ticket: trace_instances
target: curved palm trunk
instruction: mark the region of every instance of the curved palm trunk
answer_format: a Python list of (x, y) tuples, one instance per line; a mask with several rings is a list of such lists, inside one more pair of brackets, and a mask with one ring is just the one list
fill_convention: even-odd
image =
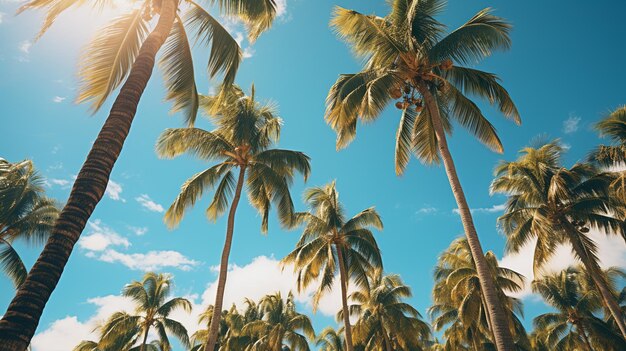
[(513, 340), (504, 310), (499, 300), (494, 280), (491, 274), (473, 222), (472, 215), (459, 180), (453, 160), (448, 147), (445, 132), (442, 125), (439, 110), (435, 99), (426, 86), (421, 86), (420, 90), (430, 114), (437, 139), (439, 151), (458, 207), (461, 219), (473, 259), (474, 259), (482, 291), (486, 302), (490, 320), (492, 324), (494, 339), (498, 351), (511, 351), (515, 349)]
[[(613, 317), (620, 330), (622, 337), (626, 341), (626, 327), (621, 309), (609, 288), (606, 281), (602, 277), (603, 274), (597, 262), (587, 254), (587, 252), (576, 238), (579, 234), (577, 233), (570, 233), (571, 243), (577, 255), (581, 260), (585, 268), (594, 282), (601, 296), (605, 306)], [(575, 228), (570, 227), (570, 231), (575, 231)]]
[(44, 248), (25, 281), (20, 287), (0, 322), (0, 351), (21, 351), (25, 350), (34, 334), (47, 301), (58, 283), (74, 246), (78, 240), (88, 220), (104, 193), (113, 167), (122, 149), (124, 141), (128, 135), (141, 96), (152, 74), (156, 55), (168, 36), (175, 19), (177, 2), (171, 0), (163, 2), (157, 25), (143, 43), (127, 79), (114, 102), (109, 114), (82, 167), (74, 184), (67, 203), (60, 214)]
[(145, 351), (147, 340), (148, 335), (150, 326), (148, 325), (146, 328), (141, 346), (140, 347), (140, 351)]
[(241, 166), (236, 189), (231, 206), (227, 222), (227, 229), (225, 242), (222, 253), (220, 264), (220, 270), (218, 280), (218, 284), (212, 317), (209, 326), (209, 330), (208, 339), (204, 349), (206, 351), (213, 351), (217, 341), (222, 308), (223, 306), (223, 300), (228, 267), (229, 254), (231, 249), (234, 229), (234, 223), (237, 207), (240, 200), (242, 190), (246, 171), (245, 166)]
[(352, 332), (349, 317), (349, 312), (347, 298), (347, 276), (345, 264), (343, 255), (343, 251), (340, 247), (336, 247), (337, 251), (340, 271), (341, 295), (342, 299), (342, 304), (344, 324), (345, 334), (346, 347), (346, 351), (353, 351), (353, 347)]

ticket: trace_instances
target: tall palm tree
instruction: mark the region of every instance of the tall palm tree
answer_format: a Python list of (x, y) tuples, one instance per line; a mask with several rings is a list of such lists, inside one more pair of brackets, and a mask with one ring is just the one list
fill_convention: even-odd
[[(422, 350), (422, 341), (430, 338), (430, 327), (422, 320), (419, 312), (404, 300), (412, 296), (411, 289), (403, 283), (399, 275), (395, 274), (384, 276), (379, 268), (370, 273), (369, 289), (356, 291), (349, 296), (354, 303), (348, 307), (352, 315), (357, 315), (358, 319), (354, 327), (354, 336), (357, 343), (365, 345), (365, 351)], [(341, 310), (338, 315), (338, 319), (342, 318), (343, 314)]]
[(431, 164), (442, 160), (457, 204), (464, 229), (474, 257), (491, 319), (494, 323), (494, 331), (498, 350), (513, 350), (513, 341), (507, 327), (505, 312), (498, 303), (496, 286), (490, 276), (483, 252), (472, 218), (447, 142), (447, 134), (452, 133), (452, 122), (456, 121), (494, 151), (501, 152), (503, 148), (494, 128), (474, 102), (466, 96), (473, 95), (495, 104), (506, 117), (520, 123), (519, 114), (507, 91), (499, 83), (499, 78), (494, 74), (462, 66), (480, 61), (496, 50), (508, 49), (511, 44), (509, 33), (511, 26), (504, 20), (491, 14), (490, 8), (480, 11), (461, 27), (444, 36), (445, 26), (434, 18), (445, 7), (445, 0), (392, 0), (390, 14), (383, 18), (337, 7), (331, 24), (341, 38), (348, 42), (357, 56), (366, 62), (362, 71), (355, 74), (342, 74), (330, 90), (327, 99), (326, 121), (337, 133), (337, 148), (344, 148), (355, 138), (358, 119), (366, 123), (377, 118), (391, 101), (398, 100), (395, 104), (402, 112), (396, 136), (395, 162), (396, 174), (402, 174), (412, 153), (424, 163)]
[(10, 163), (0, 157), (0, 266), (12, 281), (15, 286), (19, 287), (24, 281), (27, 275), (26, 267), (13, 245), (15, 241), (22, 240), (31, 245), (42, 245), (48, 237), (59, 212), (55, 201), (46, 197), (43, 185), (43, 180), (34, 168), (32, 161), (28, 160), (16, 163)]
[(307, 189), (304, 194), (304, 199), (311, 212), (296, 213), (295, 218), (297, 222), (305, 224), (304, 230), (294, 250), (281, 261), (283, 265), (293, 264), (298, 276), (297, 281), (298, 291), (302, 291), (314, 282), (319, 285), (313, 297), (313, 309), (317, 309), (321, 297), (332, 288), (338, 269), (340, 282), (346, 345), (346, 351), (354, 351), (351, 326), (350, 325), (347, 295), (349, 281), (353, 281), (359, 288), (368, 289), (367, 273), (372, 269), (383, 267), (379, 248), (370, 229), (372, 227), (382, 230), (383, 224), (376, 210), (372, 207), (362, 211), (350, 219), (346, 220), (343, 206), (339, 201), (339, 195), (333, 182), (322, 187), (315, 187)]
[(345, 351), (345, 340), (342, 333), (337, 332), (334, 328), (330, 327), (326, 327), (318, 336), (316, 341), (316, 345), (320, 351)]
[[(476, 351), (494, 347), (492, 323), (486, 310), (484, 295), (482, 291), (475, 263), (470, 251), (466, 238), (460, 238), (453, 241), (447, 250), (442, 253), (435, 268), (434, 276), (433, 299), (434, 303), (429, 312), (433, 318), (433, 326), (436, 331), (442, 331), (445, 327), (444, 336), (446, 341), (444, 349), (448, 350), (463, 349), (471, 349)], [(507, 313), (507, 324), (514, 339), (517, 350), (529, 350), (529, 341), (524, 328), (518, 316), (523, 315), (521, 301), (506, 295), (505, 291), (516, 292), (521, 290), (524, 277), (515, 271), (499, 266), (496, 256), (491, 252), (487, 252), (485, 256), (498, 290), (498, 298)]]
[(624, 340), (616, 333), (601, 319), (593, 314), (601, 306), (593, 291), (585, 293), (579, 281), (581, 273), (578, 269), (572, 267), (554, 274), (544, 276), (540, 279), (533, 281), (532, 286), (533, 291), (540, 294), (549, 305), (557, 311), (537, 316), (532, 322), (537, 330), (537, 339), (551, 350), (623, 350), (626, 346)]
[(580, 260), (592, 279), (606, 306), (617, 322), (622, 335), (626, 340), (626, 326), (623, 314), (600, 269), (596, 243), (588, 236), (591, 229), (599, 230), (607, 234), (622, 234), (625, 229), (622, 221), (612, 216), (614, 205), (608, 188), (612, 178), (605, 173), (599, 173), (592, 165), (579, 163), (568, 169), (562, 166), (560, 158), (563, 151), (557, 140), (537, 148), (524, 148), (521, 156), (515, 162), (502, 162), (496, 169), (496, 177), (491, 186), (492, 193), (503, 193), (508, 195), (505, 214), (498, 219), (498, 223), (507, 236), (507, 250), (515, 252), (532, 240), (537, 239), (534, 252), (534, 266), (535, 276), (539, 276), (539, 271), (560, 245), (566, 243), (571, 246), (573, 254)]
[(296, 311), (293, 295), (290, 293), (285, 301), (279, 292), (272, 295), (268, 295), (262, 298), (259, 302), (259, 306), (262, 317), (258, 320), (252, 321), (246, 324), (243, 329), (244, 334), (252, 335), (258, 339), (251, 347), (252, 350), (282, 351), (284, 346), (287, 346), (289, 351), (310, 351), (307, 339), (313, 341), (315, 338), (315, 333), (311, 321), (309, 317)]
[(136, 310), (134, 314), (125, 312), (115, 312), (98, 330), (101, 338), (98, 342), (84, 341), (73, 350), (77, 351), (88, 350), (90, 346), (96, 349), (109, 350), (147, 351), (155, 348), (148, 343), (148, 336), (151, 330), (155, 331), (158, 337), (158, 344), (162, 351), (171, 351), (168, 334), (175, 336), (185, 347), (189, 347), (190, 343), (186, 328), (179, 322), (170, 318), (170, 314), (175, 310), (182, 309), (187, 312), (191, 312), (191, 303), (186, 299), (178, 297), (167, 300), (171, 292), (172, 280), (168, 275), (149, 272), (145, 274), (142, 281), (135, 281), (125, 286), (123, 290), (122, 295), (131, 299), (136, 305)]
[[(304, 153), (281, 149), (269, 149), (273, 144), (278, 142), (282, 120), (276, 116), (276, 109), (271, 105), (264, 105), (255, 100), (254, 85), (250, 96), (246, 96), (240, 88), (224, 86), (218, 95), (205, 98), (204, 106), (212, 115), (217, 128), (211, 131), (194, 128), (169, 129), (163, 132), (157, 143), (157, 152), (160, 157), (171, 158), (187, 152), (206, 161), (217, 161), (215, 165), (194, 175), (184, 183), (178, 196), (165, 214), (165, 222), (170, 227), (175, 227), (181, 221), (186, 210), (195, 204), (205, 190), (215, 187), (215, 193), (206, 213), (209, 219), (214, 221), (225, 212), (232, 197), (227, 223), (226, 238), (221, 257), (217, 291), (214, 305), (217, 312), (222, 310), (223, 298), (227, 275), (228, 261), (232, 243), (236, 212), (245, 182), (250, 203), (258, 210), (262, 217), (261, 231), (267, 232), (269, 210), (272, 201), (276, 204), (278, 215), (283, 225), (290, 226), (293, 221), (293, 203), (289, 191), (295, 172), (301, 173), (306, 181), (310, 171), (309, 158)], [(210, 324), (211, 326), (205, 351), (213, 350), (218, 336), (220, 313), (214, 313)], [(238, 168), (239, 174), (234, 176)]]
[[(105, 100), (121, 85), (120, 89), (104, 124), (76, 178), (66, 205), (62, 210), (42, 253), (9, 306), (0, 323), (0, 350), (25, 350), (33, 336), (46, 303), (57, 284), (74, 246), (95, 208), (104, 195), (112, 170), (130, 130), (140, 98), (152, 74), (157, 53), (168, 39), (161, 61), (168, 91), (167, 98), (174, 103), (173, 111), (184, 110), (189, 124), (193, 123), (198, 100), (194, 78), (191, 51), (182, 19), (177, 15), (180, 1), (166, 0), (143, 0), (140, 9), (116, 19), (99, 34), (88, 49), (80, 70), (81, 84), (79, 101), (92, 102), (94, 111), (101, 107)], [(195, 29), (197, 40), (211, 44), (208, 66), (210, 76), (223, 72), (226, 84), (232, 82), (243, 54), (237, 43), (213, 16), (192, 0), (185, 0), (188, 9), (186, 23)], [(240, 17), (248, 24), (250, 40), (254, 39), (270, 26), (276, 13), (274, 0), (211, 0), (212, 4), (217, 2), (223, 15)], [(44, 9), (47, 13), (40, 35), (68, 8), (87, 3), (81, 0), (31, 0), (19, 10)], [(157, 13), (158, 21), (149, 34), (149, 20)], [(97, 7), (103, 4), (98, 1), (87, 2)]]

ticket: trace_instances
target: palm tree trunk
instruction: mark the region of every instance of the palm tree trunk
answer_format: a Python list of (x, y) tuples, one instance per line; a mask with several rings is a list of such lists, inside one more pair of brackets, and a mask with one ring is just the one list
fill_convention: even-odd
[(338, 257), (340, 272), (341, 293), (344, 324), (346, 344), (346, 351), (353, 351), (353, 346), (352, 333), (349, 316), (350, 318), (347, 299), (347, 276), (345, 264), (343, 255), (343, 251), (341, 247), (336, 246)]
[(144, 335), (142, 343), (140, 347), (140, 351), (145, 351), (147, 340), (148, 335), (150, 326), (148, 324), (147, 326)]
[(245, 177), (245, 166), (241, 166), (235, 193), (232, 202), (227, 222), (227, 229), (225, 242), (222, 253), (220, 265), (220, 270), (218, 280), (218, 284), (212, 317), (209, 326), (208, 340), (204, 349), (206, 351), (213, 351), (217, 341), (223, 301), (225, 286), (227, 277), (228, 263), (233, 237), (235, 216), (238, 204), (240, 200), (242, 190)]
[(456, 201), (463, 226), (479, 278), (481, 289), (485, 298), (490, 319), (493, 325), (494, 342), (498, 351), (513, 351), (515, 347), (504, 310), (499, 300), (494, 280), (491, 274), (473, 222), (472, 215), (459, 180), (453, 160), (449, 150), (438, 107), (434, 97), (425, 85), (421, 85), (420, 90), (430, 114), (437, 139), (439, 151)]
[(606, 281), (602, 276), (603, 274), (599, 266), (597, 261), (590, 257), (584, 247), (576, 238), (579, 234), (575, 228), (570, 223), (569, 228), (570, 242), (576, 254), (580, 259), (588, 273), (594, 282), (601, 296), (605, 306), (613, 317), (620, 330), (622, 337), (626, 341), (626, 327), (621, 309), (614, 296), (610, 290)]
[(580, 321), (576, 323), (576, 325), (582, 335), (584, 341), (586, 346), (588, 349), (588, 351), (594, 351), (589, 340), (585, 330), (584, 325), (581, 321)]
[(109, 115), (75, 181), (67, 203), (60, 214), (44, 248), (25, 281), (20, 287), (0, 322), (0, 351), (25, 351), (34, 334), (47, 301), (58, 283), (68, 259), (88, 220), (104, 193), (113, 167), (122, 149), (124, 141), (128, 135), (141, 96), (152, 74), (156, 55), (166, 39), (174, 23), (177, 5), (177, 1), (167, 0), (163, 2), (157, 25), (144, 42), (132, 67), (128, 78), (122, 87), (112, 106)]

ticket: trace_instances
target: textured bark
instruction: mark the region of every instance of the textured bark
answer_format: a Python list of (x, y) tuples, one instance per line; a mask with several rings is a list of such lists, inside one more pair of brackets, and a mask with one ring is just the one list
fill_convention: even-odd
[(231, 249), (234, 230), (234, 224), (237, 207), (240, 200), (242, 190), (245, 176), (245, 167), (241, 167), (235, 192), (229, 213), (227, 224), (227, 229), (225, 242), (222, 253), (220, 264), (220, 268), (218, 280), (218, 284), (212, 317), (209, 326), (209, 332), (204, 350), (206, 351), (210, 351), (214, 350), (217, 341), (223, 301), (225, 287), (227, 276), (228, 264), (229, 256)]
[(491, 274), (473, 222), (472, 216), (451, 155), (449, 150), (438, 107), (434, 97), (426, 86), (421, 86), (420, 90), (430, 114), (437, 139), (440, 155), (443, 161), (447, 176), (458, 207), (465, 234), (476, 266), (482, 292), (486, 302), (490, 320), (492, 324), (494, 339), (498, 351), (513, 351), (515, 347), (503, 306), (500, 304), (494, 280)]
[(352, 332), (349, 317), (350, 317), (349, 312), (347, 298), (347, 281), (348, 279), (344, 260), (342, 248), (337, 246), (336, 248), (337, 250), (340, 272), (341, 293), (344, 324), (346, 345), (346, 351), (353, 351), (353, 347)]
[(122, 149), (124, 141), (128, 135), (141, 96), (152, 74), (156, 55), (166, 39), (174, 22), (177, 2), (171, 0), (164, 1), (157, 25), (143, 43), (129, 75), (113, 104), (109, 114), (82, 167), (74, 184), (68, 200), (60, 215), (42, 252), (10, 304), (0, 323), (0, 351), (24, 351), (28, 346), (37, 328), (41, 315), (50, 296), (58, 283), (75, 244), (78, 240), (87, 222), (106, 189), (112, 169)]

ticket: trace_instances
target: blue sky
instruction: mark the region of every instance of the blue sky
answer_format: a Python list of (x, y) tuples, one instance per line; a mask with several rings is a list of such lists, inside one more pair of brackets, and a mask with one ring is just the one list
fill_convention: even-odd
[[(442, 168), (425, 166), (413, 159), (403, 177), (395, 176), (393, 162), (395, 130), (400, 116), (392, 106), (373, 124), (359, 127), (357, 139), (345, 150), (335, 151), (335, 134), (323, 121), (325, 96), (339, 74), (360, 70), (347, 45), (337, 39), (327, 25), (334, 5), (383, 16), (387, 12), (385, 1), (332, 1), (282, 0), (281, 15), (273, 27), (252, 46), (244, 40), (242, 44), (248, 54), (239, 71), (237, 82), (247, 88), (254, 81), (258, 98), (275, 101), (285, 122), (279, 147), (304, 151), (311, 157), (313, 172), (307, 184), (298, 181), (291, 190), (299, 208), (303, 208), (299, 196), (306, 185), (321, 185), (335, 179), (343, 202), (351, 215), (374, 204), (383, 218), (385, 230), (377, 234), (387, 272), (399, 273), (414, 292), (412, 302), (424, 315), (430, 301), (432, 283), (431, 272), (439, 253), (463, 231), (460, 220), (453, 210), (456, 206)], [(488, 194), (494, 165), (501, 159), (510, 159), (533, 138), (542, 135), (561, 138), (571, 149), (565, 158), (569, 164), (581, 159), (599, 140), (590, 126), (609, 110), (625, 103), (623, 92), (626, 27), (620, 25), (626, 4), (606, 0), (577, 6), (565, 1), (453, 1), (439, 19), (454, 29), (483, 7), (490, 7), (513, 24), (513, 49), (491, 57), (477, 67), (499, 74), (521, 112), (523, 124), (517, 128), (484, 103), (480, 105), (498, 130), (506, 150), (503, 155), (493, 154), (459, 127), (449, 142), (471, 207), (475, 209), (475, 222), (484, 247), (502, 257), (504, 241), (494, 226), (505, 198)], [(225, 219), (210, 224), (203, 215), (208, 198), (187, 214), (178, 230), (168, 231), (162, 221), (162, 209), (169, 206), (183, 181), (208, 165), (188, 157), (159, 161), (154, 152), (154, 141), (165, 128), (182, 126), (182, 117), (169, 115), (160, 72), (156, 71), (141, 101), (129, 138), (110, 178), (114, 182), (93, 215), (42, 318), (35, 351), (54, 351), (49, 341), (70, 338), (63, 330), (84, 331), (93, 321), (121, 303), (115, 298), (125, 283), (141, 277), (143, 270), (156, 268), (174, 274), (177, 294), (191, 296), (199, 306), (209, 285), (214, 282), (225, 231)], [(0, 156), (12, 161), (31, 158), (49, 183), (49, 194), (63, 202), (68, 196), (69, 188), (107, 114), (109, 105), (91, 117), (85, 105), (75, 105), (76, 67), (82, 48), (111, 15), (81, 10), (65, 14), (39, 42), (32, 43), (41, 21), (41, 13), (27, 13), (13, 17), (18, 1), (0, 0), (0, 98), (3, 132), (0, 142)], [(299, 231), (282, 232), (273, 216), (268, 235), (260, 235), (260, 216), (244, 201), (238, 212), (231, 261), (235, 266), (232, 295), (290, 286), (289, 276), (271, 267), (295, 246)], [(609, 263), (626, 267), (626, 250), (611, 239), (603, 239), (601, 256)], [(203, 71), (207, 51), (197, 47), (194, 52), (200, 89), (206, 93), (215, 82), (208, 82)], [(526, 324), (546, 307), (533, 296), (525, 294)], [(14, 292), (7, 278), (0, 277), (0, 310), (4, 311)], [(336, 322), (322, 311), (313, 316), (317, 330)], [(35, 260), (39, 250), (18, 246), (29, 265)], [(522, 256), (504, 259), (523, 273), (527, 263)], [(302, 311), (311, 312), (304, 297), (300, 299)], [(197, 126), (210, 129), (208, 121), (200, 121)], [(561, 265), (569, 260), (566, 254), (559, 257)]]

